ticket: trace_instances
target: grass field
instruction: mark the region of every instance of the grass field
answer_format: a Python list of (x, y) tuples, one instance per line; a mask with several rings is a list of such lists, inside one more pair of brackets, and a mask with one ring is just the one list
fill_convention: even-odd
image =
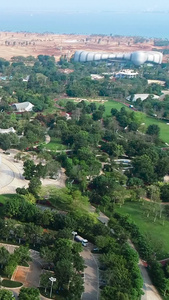
[[(126, 106), (122, 103), (112, 100), (108, 100), (108, 101), (103, 103), (99, 102), (94, 102), (98, 108), (100, 104), (105, 106), (105, 109), (104, 116), (109, 115), (111, 115), (111, 109), (114, 108), (118, 110), (119, 110), (123, 107), (127, 108), (126, 109), (126, 110), (130, 110), (131, 112), (131, 109)], [(69, 101), (74, 101), (74, 99), (68, 99), (64, 98), (66, 99), (61, 99), (59, 102), (59, 104), (65, 106), (66, 102)], [(87, 104), (90, 104), (91, 102), (86, 101)], [(76, 104), (78, 103), (76, 102), (75, 102)]]
[(160, 137), (164, 142), (169, 143), (169, 125), (167, 125), (167, 122), (162, 121), (145, 115), (145, 121), (144, 121), (147, 127), (152, 124), (155, 124), (159, 126), (160, 128)]
[(45, 148), (52, 151), (61, 150), (65, 150), (66, 148), (66, 146), (61, 143), (61, 139), (57, 138), (51, 138), (51, 139), (50, 143), (45, 145)]
[(132, 219), (138, 226), (140, 230), (147, 238), (154, 250), (157, 254), (159, 259), (168, 258), (169, 256), (169, 221), (165, 221), (164, 226), (162, 220), (158, 219), (155, 223), (152, 218), (148, 218), (143, 214), (145, 206), (141, 204), (143, 203), (137, 202), (127, 202), (120, 208), (121, 207), (116, 207), (116, 211), (121, 214), (126, 214), (130, 215)]
[[(169, 143), (169, 125), (167, 125), (167, 122), (156, 119), (152, 117), (150, 117), (143, 113), (143, 117), (144, 123), (145, 123), (147, 127), (152, 124), (155, 124), (159, 126), (160, 128), (160, 137), (164, 142)], [(130, 111), (132, 110), (123, 104), (112, 100), (104, 103), (105, 107), (105, 111), (104, 115), (110, 115), (112, 107), (113, 108), (117, 108), (115, 109), (119, 110), (123, 107), (125, 107), (126, 110), (130, 110)], [(136, 111), (135, 113), (137, 113)], [(140, 112), (139, 113), (140, 115)]]
[[(104, 103), (105, 109), (104, 116), (111, 115), (111, 109), (113, 108), (119, 110), (123, 107), (125, 107), (126, 110), (131, 111), (131, 109), (127, 107), (127, 106), (122, 103), (116, 101), (110, 100)], [(97, 107), (103, 103), (96, 103)]]
[[(166, 122), (162, 121), (152, 117), (147, 116), (145, 113), (141, 113), (143, 114), (143, 121), (146, 125), (147, 127), (152, 124), (155, 124), (159, 126), (160, 128), (160, 137), (164, 142), (169, 143), (169, 125), (166, 124)], [(114, 108), (118, 110), (119, 110), (123, 107), (125, 107), (126, 110), (131, 111), (132, 111), (130, 107), (129, 109), (125, 104), (112, 100), (108, 100), (107, 102), (104, 102), (105, 109), (104, 116), (112, 114), (111, 113), (111, 109)], [(75, 101), (72, 99), (62, 99), (59, 101), (61, 101), (63, 106), (65, 105), (67, 101)], [(103, 103), (98, 102), (100, 103), (95, 102), (98, 108), (98, 106)], [(136, 111), (135, 113), (137, 113)], [(140, 115), (140, 112), (139, 113)]]

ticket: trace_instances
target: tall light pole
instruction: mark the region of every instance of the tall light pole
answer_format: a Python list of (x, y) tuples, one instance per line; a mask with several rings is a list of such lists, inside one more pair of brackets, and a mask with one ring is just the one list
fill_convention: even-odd
[(53, 283), (56, 282), (56, 278), (52, 277), (49, 278), (49, 279), (51, 282), (51, 286), (50, 295), (50, 299), (52, 296), (52, 291)]

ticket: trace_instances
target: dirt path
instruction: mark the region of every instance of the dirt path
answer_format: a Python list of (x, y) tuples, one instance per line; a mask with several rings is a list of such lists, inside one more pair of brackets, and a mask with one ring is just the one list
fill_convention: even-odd
[[(144, 197), (143, 199), (148, 202), (155, 202), (151, 200), (151, 199)], [(161, 202), (160, 205), (169, 205), (169, 202)]]

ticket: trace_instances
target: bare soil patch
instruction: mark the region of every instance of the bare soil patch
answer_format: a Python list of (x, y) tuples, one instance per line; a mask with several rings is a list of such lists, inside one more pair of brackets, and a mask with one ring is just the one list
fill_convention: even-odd
[(27, 286), (27, 282), (26, 280), (28, 273), (29, 271), (30, 273), (30, 267), (26, 267), (18, 266), (15, 271), (12, 277), (12, 280), (17, 281), (22, 283), (26, 286)]
[[(134, 39), (131, 37), (117, 37), (93, 35), (92, 36), (84, 35), (42, 34), (35, 33), (17, 32), (0, 32), (0, 56), (6, 59), (10, 60), (14, 56), (23, 56), (25, 57), (31, 55), (36, 57), (41, 54), (52, 55), (58, 60), (61, 55), (67, 55), (68, 58), (72, 56), (76, 50), (96, 51), (109, 52), (131, 52), (139, 50), (144, 50), (146, 51), (151, 50), (154, 48), (154, 44), (153, 40), (146, 41), (142, 43), (134, 43)], [(157, 49), (161, 49), (164, 47), (155, 47)]]

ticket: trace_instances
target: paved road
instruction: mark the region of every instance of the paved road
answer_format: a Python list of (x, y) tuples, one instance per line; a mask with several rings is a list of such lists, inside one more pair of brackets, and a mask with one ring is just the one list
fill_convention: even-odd
[(18, 187), (22, 187), (27, 186), (27, 181), (23, 178), (21, 169), (19, 164), (15, 163), (12, 155), (7, 155), (2, 153), (0, 154), (1, 158), (0, 171), (1, 176), (0, 185), (0, 194), (7, 193), (15, 193), (16, 188)]
[[(143, 279), (144, 283), (143, 286), (143, 290), (144, 294), (141, 298), (141, 300), (162, 300), (162, 299), (155, 287), (153, 285), (148, 273), (141, 260), (140, 258), (139, 261), (139, 268), (141, 272)], [(109, 219), (107, 216), (100, 212), (98, 219), (107, 226)], [(90, 209), (91, 212), (94, 212), (95, 210), (95, 208), (91, 206)], [(132, 247), (132, 244), (131, 245)]]
[(144, 294), (141, 298), (141, 300), (162, 300), (161, 296), (159, 295), (157, 290), (156, 289), (153, 285), (149, 276), (145, 267), (144, 267), (142, 262), (140, 258), (139, 261), (139, 268), (141, 272), (144, 282), (143, 288)]
[(91, 249), (94, 247), (89, 243), (88, 247), (84, 248), (83, 252), (81, 254), (83, 258), (85, 263), (84, 278), (84, 286), (85, 290), (82, 296), (82, 300), (98, 300), (99, 288), (99, 278), (97, 262), (96, 261), (93, 254), (91, 253)]

